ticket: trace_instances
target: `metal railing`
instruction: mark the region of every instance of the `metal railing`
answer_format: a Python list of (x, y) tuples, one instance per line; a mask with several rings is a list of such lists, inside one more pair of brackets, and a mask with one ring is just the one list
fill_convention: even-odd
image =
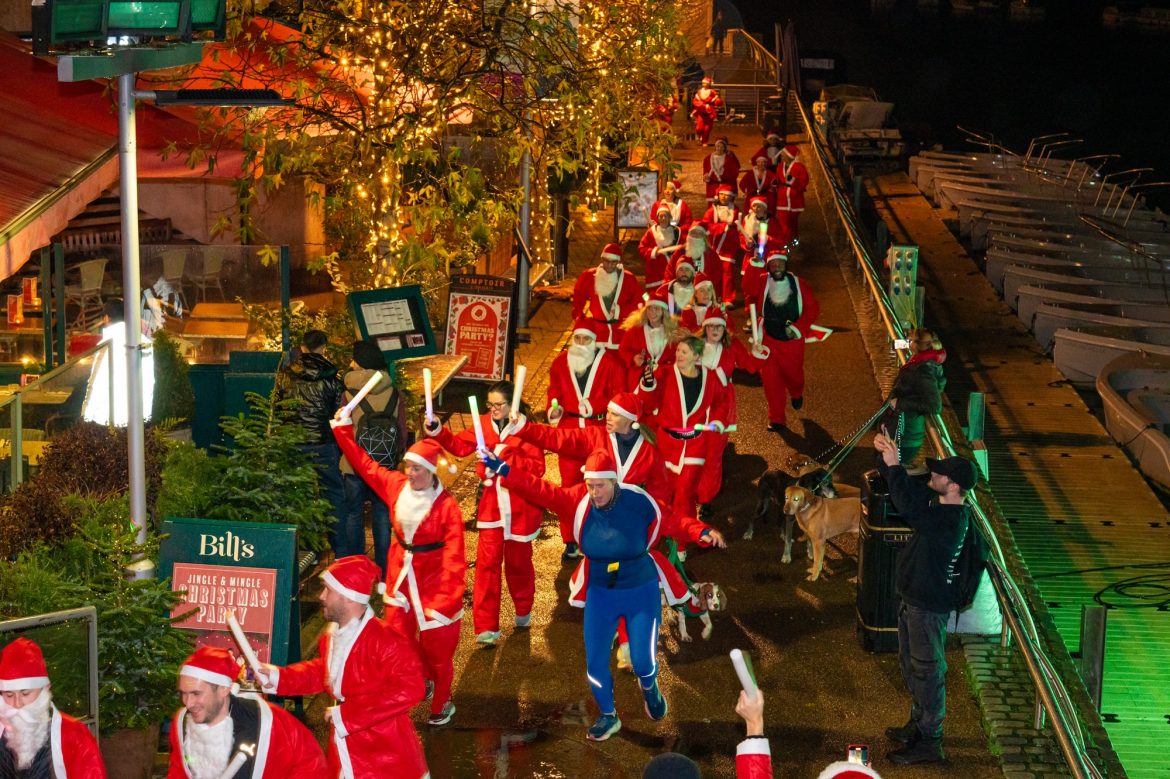
[[(1019, 637), (1017, 643), (1037, 693), (1036, 730), (1042, 728), (1046, 713), (1065, 762), (1075, 779), (1095, 779), (1104, 775), (1088, 756), (1080, 718), (1066, 686), (1042, 648), (1043, 644), (1024, 595), (1008, 570), (1005, 556), (991, 525), (988, 513), (975, 497), (971, 502), (976, 523), (993, 552), (987, 568), (1008, 627), (1002, 635), (1003, 646), (1009, 646), (1012, 633)], [(819, 170), (819, 178), (827, 184), (835, 207), (867, 285), (878, 304), (877, 308), (890, 340), (901, 339), (905, 334), (893, 311), (890, 299), (863, 239), (859, 220), (853, 210), (850, 197), (835, 178), (830, 163), (803, 105), (795, 100)], [(948, 424), (940, 414), (929, 420), (929, 434), (938, 451), (944, 455), (956, 454)]]

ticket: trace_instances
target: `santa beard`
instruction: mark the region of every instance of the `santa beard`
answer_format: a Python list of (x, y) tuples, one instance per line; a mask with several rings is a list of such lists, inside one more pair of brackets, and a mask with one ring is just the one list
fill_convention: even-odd
[(714, 213), (717, 222), (724, 223), (730, 223), (734, 221), (735, 210), (734, 206), (728, 205), (716, 204), (714, 207)]
[(694, 260), (696, 265), (696, 269), (702, 271), (702, 262), (707, 246), (705, 238), (696, 238), (688, 237), (686, 243), (686, 255)]
[(771, 277), (768, 289), (768, 298), (773, 305), (782, 305), (788, 301), (792, 293), (792, 288), (787, 276), (777, 280)]
[(569, 346), (567, 357), (568, 365), (575, 376), (584, 376), (591, 369), (597, 352), (597, 348), (596, 344), (585, 345), (577, 344), (573, 344)]
[(219, 779), (231, 759), (234, 736), (234, 725), (231, 717), (227, 716), (219, 723), (212, 725), (189, 722), (186, 727), (184, 749), (184, 757), (188, 771), (193, 779)]
[(46, 686), (33, 701), (20, 708), (15, 708), (0, 700), (0, 721), (8, 747), (16, 759), (17, 768), (23, 770), (30, 767), (37, 754), (49, 738), (52, 713), (52, 695)]
[(744, 232), (751, 240), (757, 240), (759, 232), (759, 225), (766, 220), (761, 220), (753, 214), (750, 214), (744, 218)]
[(704, 367), (710, 370), (713, 370), (718, 367), (722, 349), (721, 344), (706, 342), (704, 346), (701, 362)]
[(612, 273), (608, 273), (599, 268), (594, 275), (594, 289), (597, 295), (603, 300), (612, 296), (616, 288), (619, 277), (620, 270)]
[(684, 285), (676, 282), (671, 291), (676, 305), (676, 310), (680, 311), (690, 304), (694, 295), (694, 285)]
[(421, 490), (416, 490), (407, 485), (400, 492), (394, 507), (394, 516), (402, 530), (403, 540), (408, 544), (413, 543), (415, 533), (430, 511), (442, 486), (435, 486)]

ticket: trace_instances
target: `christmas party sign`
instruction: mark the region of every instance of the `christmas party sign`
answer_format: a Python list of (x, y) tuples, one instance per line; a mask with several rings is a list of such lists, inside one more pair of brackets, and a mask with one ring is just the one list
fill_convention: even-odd
[(466, 356), (468, 360), (459, 373), (460, 378), (489, 381), (503, 380), (508, 364), (508, 353), (514, 304), (514, 283), (509, 279), (491, 276), (467, 274), (451, 276), (445, 353)]

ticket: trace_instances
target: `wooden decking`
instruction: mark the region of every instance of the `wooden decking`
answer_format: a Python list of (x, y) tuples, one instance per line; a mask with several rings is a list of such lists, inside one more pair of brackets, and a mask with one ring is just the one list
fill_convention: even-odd
[(927, 324), (940, 330), (949, 354), (947, 396), (960, 409), (971, 391), (987, 394), (986, 442), (990, 452), (990, 486), (1019, 551), (1064, 644), (1075, 657), (1079, 651), (1080, 607), (1102, 601), (1109, 606), (1102, 714), (1109, 737), (1129, 776), (1140, 779), (1170, 776), (1170, 611), (1170, 517), (1156, 495), (984, 278), (933, 208), (903, 174), (891, 174), (872, 181), (870, 191), (894, 241), (920, 246), (920, 282), (926, 286)]

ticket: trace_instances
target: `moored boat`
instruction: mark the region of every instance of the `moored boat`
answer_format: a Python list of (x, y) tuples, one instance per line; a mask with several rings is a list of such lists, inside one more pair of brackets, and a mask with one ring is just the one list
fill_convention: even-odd
[(1170, 356), (1145, 352), (1133, 352), (1117, 358), (1106, 364), (1096, 379), (1096, 388), (1102, 400), (1106, 426), (1111, 436), (1127, 450), (1139, 469), (1153, 482), (1164, 489), (1170, 490), (1170, 428)]

